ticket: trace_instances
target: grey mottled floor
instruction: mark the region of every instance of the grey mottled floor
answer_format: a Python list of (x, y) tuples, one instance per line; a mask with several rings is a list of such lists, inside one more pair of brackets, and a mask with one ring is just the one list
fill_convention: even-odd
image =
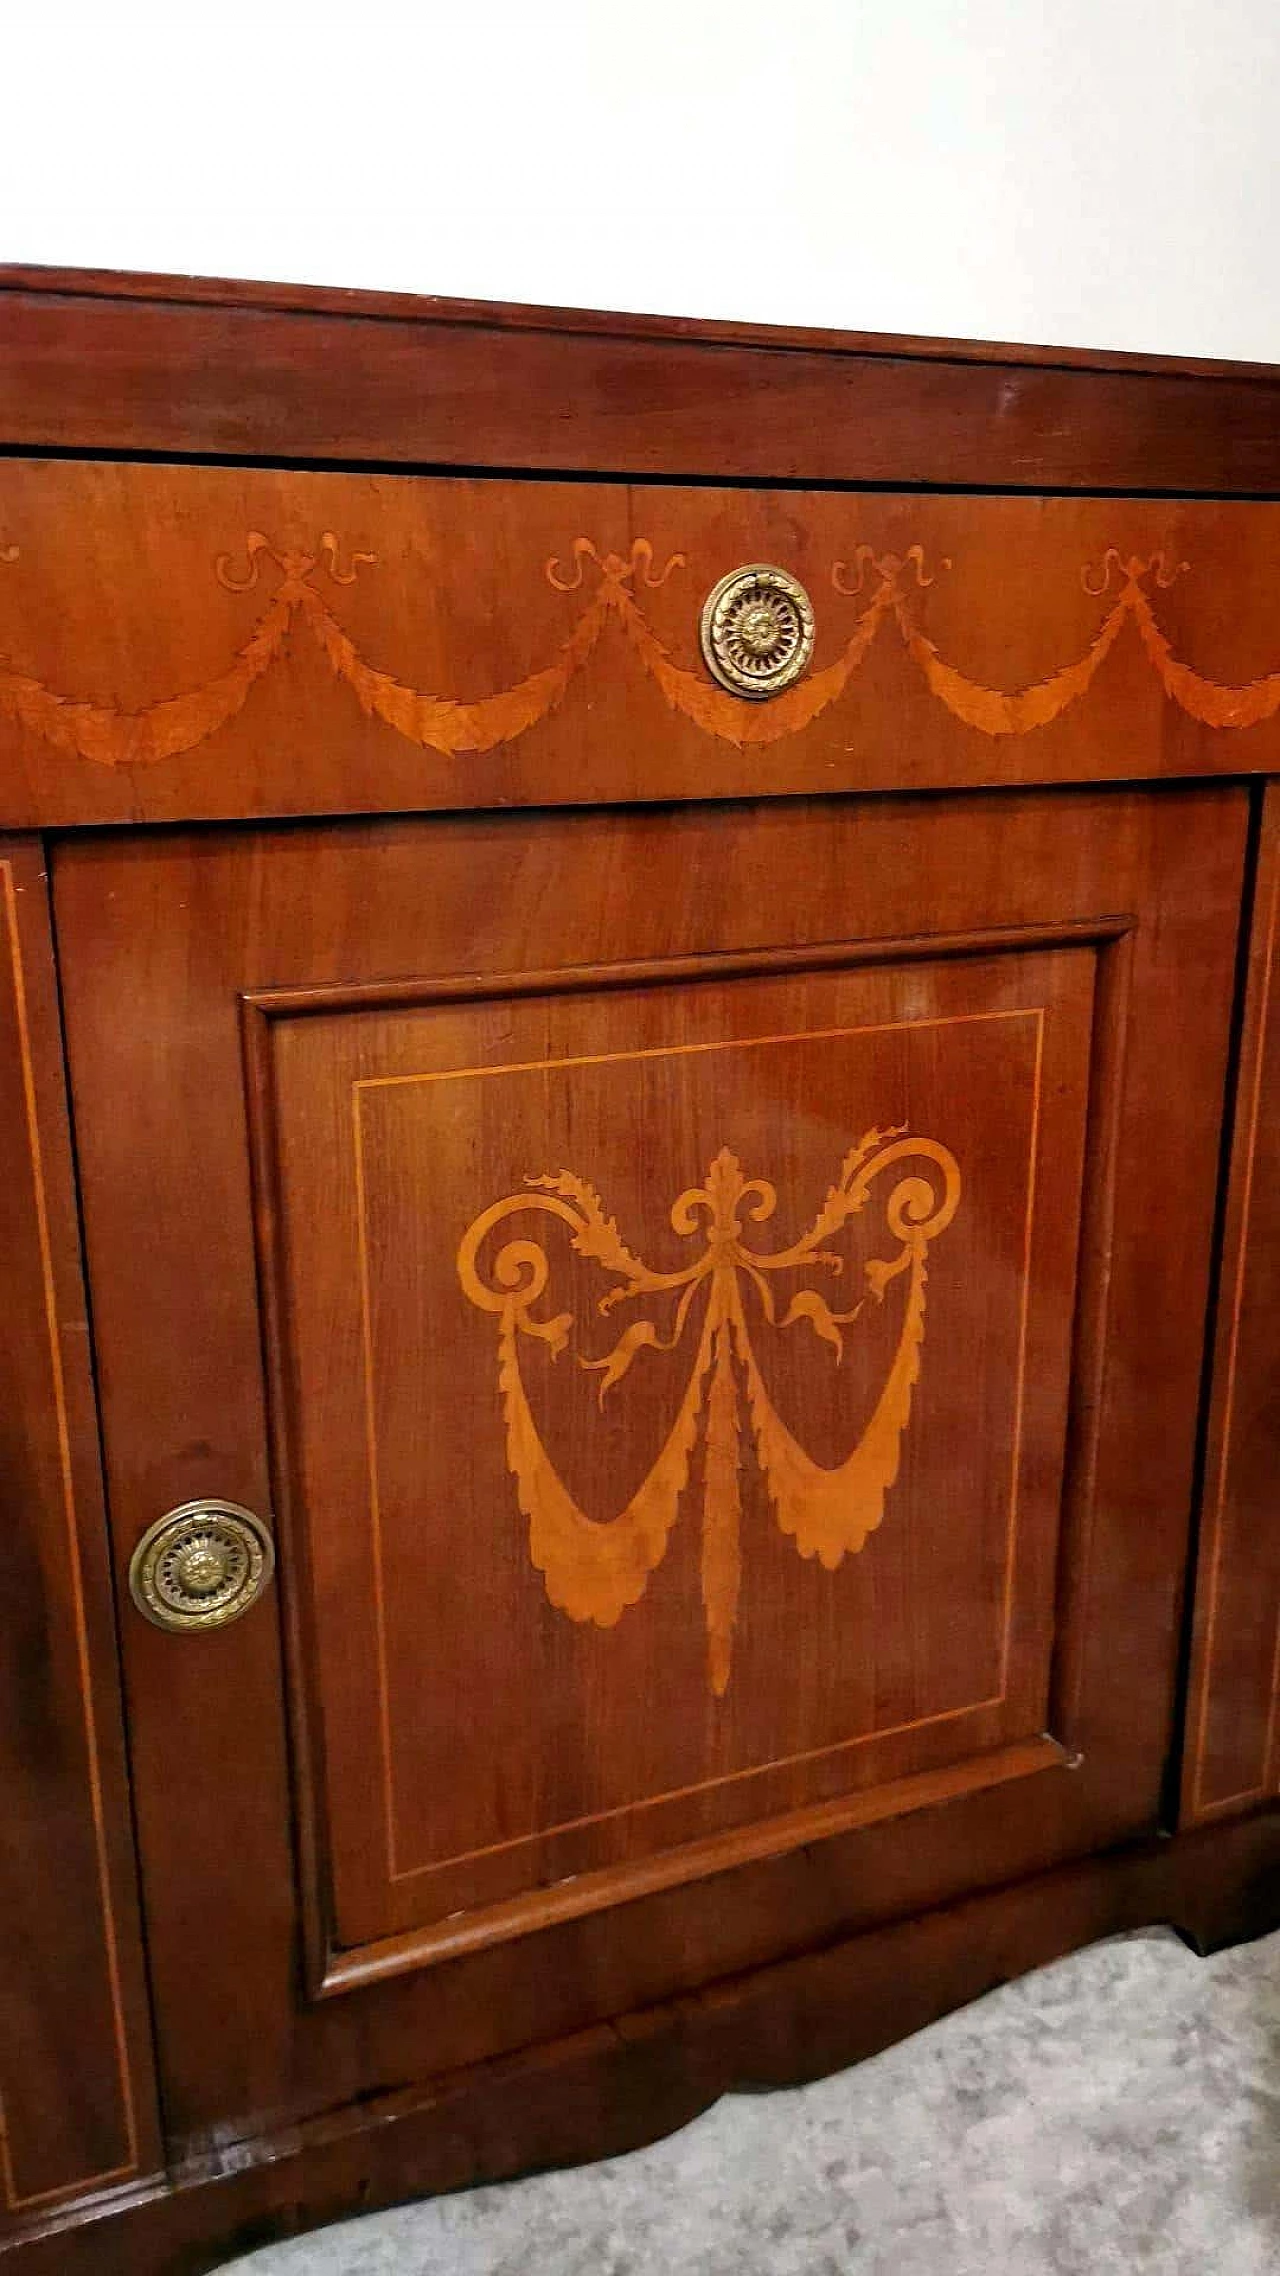
[(1280, 2276), (1280, 1934), (1202, 1963), (1162, 1931), (1100, 1944), (999, 1992), (853, 2071), (800, 2090), (727, 2099), (672, 2139), (629, 2157), (381, 2214), (253, 2254), (233, 2264), (239, 2276), (962, 2276), (1134, 2276)]

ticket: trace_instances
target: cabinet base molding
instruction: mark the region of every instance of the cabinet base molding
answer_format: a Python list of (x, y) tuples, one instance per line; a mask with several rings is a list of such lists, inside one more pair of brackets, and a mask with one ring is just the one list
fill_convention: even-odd
[(863, 2060), (1024, 1973), (1111, 1934), (1168, 1923), (1201, 1955), (1280, 1927), (1280, 1809), (1224, 1828), (1136, 1845), (811, 1951), (558, 2040), (381, 2097), (366, 2098), (287, 2130), (238, 2142), (161, 2183), (129, 2190), (32, 2225), (0, 2251), (3, 2276), (197, 2276), (234, 2257), (324, 2224), (417, 2197), (624, 2153), (676, 2131), (729, 2092), (794, 2086)]

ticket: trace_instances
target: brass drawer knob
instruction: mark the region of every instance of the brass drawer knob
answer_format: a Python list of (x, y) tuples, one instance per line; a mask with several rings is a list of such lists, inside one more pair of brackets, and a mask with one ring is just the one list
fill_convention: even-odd
[(228, 1625), (249, 1609), (267, 1587), (274, 1569), (274, 1548), (270, 1534), (260, 1519), (242, 1506), (219, 1500), (201, 1500), (175, 1507), (152, 1524), (137, 1543), (129, 1565), (130, 1588), (136, 1606), (147, 1619), (165, 1630), (186, 1633)]
[(702, 649), (708, 668), (721, 685), (734, 694), (760, 700), (776, 695), (799, 680), (810, 660), (814, 637), (813, 609), (804, 587), (784, 570), (768, 564), (751, 564), (730, 573), (713, 588), (704, 605), (701, 623)]

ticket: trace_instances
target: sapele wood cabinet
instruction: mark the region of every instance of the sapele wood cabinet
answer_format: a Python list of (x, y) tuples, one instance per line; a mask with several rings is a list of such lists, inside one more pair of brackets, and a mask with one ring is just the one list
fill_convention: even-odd
[[(1280, 761), (1274, 506), (1263, 502), (1275, 376), (632, 324), (68, 280), (60, 291), (14, 274), (0, 300), (0, 622), (0, 858), (9, 958), (0, 1011), (7, 1292), (0, 1343), (10, 1584), (4, 1607), (4, 2242), (16, 2272), (190, 2269), (331, 2212), (644, 2139), (725, 2089), (829, 2068), (1092, 1933), (1162, 1917), (1209, 1943), (1280, 1915), (1273, 1278), (1275, 790)], [(737, 388), (790, 438), (771, 462), (726, 437)], [(555, 381), (582, 409), (550, 461), (538, 416)], [(82, 396), (79, 373), (111, 340), (117, 407)], [(179, 427), (154, 409), (159, 376), (192, 360)], [(472, 398), (478, 334), (503, 386)], [(1018, 415), (978, 447), (996, 393)]]

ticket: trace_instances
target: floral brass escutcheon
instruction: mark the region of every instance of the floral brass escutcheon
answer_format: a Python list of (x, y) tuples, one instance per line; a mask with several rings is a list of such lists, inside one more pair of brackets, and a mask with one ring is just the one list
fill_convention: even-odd
[[(869, 1130), (850, 1151), (810, 1229), (790, 1247), (770, 1252), (750, 1247), (743, 1228), (772, 1218), (778, 1195), (768, 1180), (747, 1178), (732, 1151), (719, 1151), (702, 1186), (683, 1191), (670, 1210), (670, 1226), (683, 1239), (701, 1238), (701, 1251), (685, 1269), (657, 1273), (630, 1251), (592, 1186), (569, 1171), (536, 1177), (480, 1213), (464, 1235), (456, 1263), (469, 1301), (498, 1320), (498, 1381), (505, 1419), (507, 1460), (530, 1531), (530, 1553), (551, 1603), (575, 1620), (610, 1628), (641, 1595), (667, 1547), (700, 1430), (704, 1435), (701, 1574), (711, 1689), (720, 1697), (728, 1687), (741, 1577), (740, 1525), (743, 1403), (778, 1524), (802, 1554), (832, 1571), (880, 1525), (886, 1494), (895, 1481), (923, 1348), (928, 1248), (953, 1219), (962, 1193), (959, 1166), (945, 1146), (900, 1128)], [(603, 1358), (579, 1357), (579, 1366), (600, 1373), (599, 1402), (623, 1379), (640, 1351), (675, 1352), (684, 1340), (700, 1290), (707, 1292), (689, 1378), (673, 1427), (643, 1482), (619, 1516), (595, 1521), (575, 1503), (541, 1443), (520, 1369), (522, 1336), (562, 1353), (575, 1323), (570, 1313), (534, 1318), (552, 1269), (544, 1248), (531, 1236), (506, 1240), (481, 1272), (481, 1246), (507, 1219), (539, 1210), (565, 1224), (574, 1250), (617, 1278), (598, 1303), (602, 1315), (645, 1295), (677, 1299), (665, 1333), (648, 1313), (635, 1317)], [(815, 1462), (787, 1428), (768, 1394), (752, 1343), (759, 1324), (779, 1332), (804, 1322), (843, 1358), (845, 1330), (904, 1273), (907, 1289), (901, 1333), (876, 1405), (852, 1454), (832, 1469)], [(770, 1276), (809, 1268), (838, 1277), (845, 1261), (825, 1244), (867, 1204), (874, 1180), (913, 1163), (886, 1194), (885, 1219), (897, 1252), (865, 1263), (866, 1289), (847, 1310), (835, 1310), (817, 1289), (801, 1287), (780, 1317)]]

